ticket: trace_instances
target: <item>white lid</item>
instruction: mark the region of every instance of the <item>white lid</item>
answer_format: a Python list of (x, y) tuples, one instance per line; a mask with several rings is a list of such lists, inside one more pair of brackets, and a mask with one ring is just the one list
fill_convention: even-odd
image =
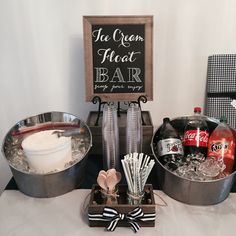
[(23, 147), (24, 151), (31, 152), (38, 152), (53, 151), (63, 147), (66, 145), (69, 145), (71, 142), (71, 137), (63, 137), (58, 138), (57, 134), (51, 134), (55, 131), (61, 131), (59, 130), (44, 130), (46, 131), (41, 131), (28, 136), (28, 137), (25, 138), (22, 143), (22, 149)]

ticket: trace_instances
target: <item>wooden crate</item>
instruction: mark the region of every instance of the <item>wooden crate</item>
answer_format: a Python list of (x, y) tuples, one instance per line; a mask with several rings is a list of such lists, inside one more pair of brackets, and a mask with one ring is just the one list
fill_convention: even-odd
[[(98, 112), (95, 111), (91, 111), (88, 116), (87, 120), (87, 124), (89, 127), (92, 133), (93, 143), (93, 145), (90, 151), (90, 154), (102, 155), (103, 152), (102, 147), (102, 112), (99, 119), (98, 126), (95, 126), (95, 124), (97, 117)], [(151, 117), (149, 111), (142, 111), (142, 115), (145, 123), (146, 124), (142, 126), (143, 130), (143, 145), (142, 152), (146, 154), (152, 154), (151, 147), (150, 148), (151, 141), (153, 134), (153, 126)], [(119, 141), (120, 155), (125, 155), (126, 153), (126, 126), (127, 112), (121, 112), (119, 118), (118, 116), (119, 136)]]
[[(91, 192), (89, 204), (88, 209), (88, 214), (102, 214), (103, 211), (105, 206), (107, 206), (111, 207), (117, 211), (118, 213), (125, 214), (129, 213), (137, 207), (141, 208), (144, 214), (151, 213), (156, 213), (155, 206), (155, 202), (153, 192), (153, 188), (151, 184), (146, 184), (144, 190), (145, 193), (142, 201), (141, 204), (137, 205), (130, 205), (128, 200), (127, 197), (127, 185), (118, 185), (118, 189), (117, 193), (119, 196), (117, 199), (117, 204), (107, 205), (106, 202), (102, 196), (102, 194), (100, 191), (100, 187), (97, 185), (93, 185)], [(108, 224), (108, 222), (101, 221), (97, 221), (89, 220), (89, 226), (94, 227), (106, 227)], [(155, 220), (151, 220), (153, 221), (139, 221), (139, 225), (143, 227), (154, 227), (155, 225)], [(131, 227), (129, 226), (131, 225), (124, 221), (119, 221), (118, 226)]]

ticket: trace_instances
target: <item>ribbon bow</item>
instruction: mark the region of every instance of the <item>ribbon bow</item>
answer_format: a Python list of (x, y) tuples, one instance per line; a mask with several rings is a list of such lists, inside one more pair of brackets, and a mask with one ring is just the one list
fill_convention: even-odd
[(126, 214), (122, 213), (117, 213), (119, 212), (115, 209), (110, 207), (104, 207), (103, 213), (101, 214), (88, 214), (89, 218), (89, 220), (96, 221), (102, 221), (109, 222), (107, 229), (109, 231), (114, 231), (117, 225), (120, 220), (123, 221), (123, 220), (128, 222), (135, 233), (140, 229), (140, 225), (139, 225), (138, 221), (151, 221), (155, 220), (156, 213), (143, 213), (142, 208), (138, 207)]

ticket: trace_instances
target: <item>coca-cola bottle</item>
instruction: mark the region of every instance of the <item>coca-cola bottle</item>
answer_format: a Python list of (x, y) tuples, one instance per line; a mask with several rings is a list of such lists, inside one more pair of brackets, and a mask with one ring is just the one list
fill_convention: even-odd
[(232, 172), (234, 164), (235, 144), (235, 139), (233, 133), (229, 127), (226, 123), (227, 122), (225, 118), (223, 118), (222, 120), (221, 118), (221, 123), (215, 128), (211, 135), (209, 139), (208, 148), (208, 157), (217, 159), (218, 161), (222, 161), (225, 165), (226, 167), (224, 171), (227, 174), (233, 173)]
[(185, 156), (192, 155), (193, 155), (197, 158), (198, 157), (202, 158), (206, 157), (207, 153), (207, 149), (209, 136), (209, 132), (208, 127), (206, 122), (201, 115), (201, 108), (199, 107), (195, 107), (194, 110), (194, 115), (187, 124), (184, 131), (184, 137), (183, 141), (184, 147), (184, 152)]
[(183, 148), (181, 139), (177, 132), (170, 123), (170, 119), (168, 118), (164, 118), (163, 121), (157, 141), (157, 147), (159, 159), (162, 163), (171, 169), (174, 170), (179, 166), (180, 162), (182, 162), (183, 152)]

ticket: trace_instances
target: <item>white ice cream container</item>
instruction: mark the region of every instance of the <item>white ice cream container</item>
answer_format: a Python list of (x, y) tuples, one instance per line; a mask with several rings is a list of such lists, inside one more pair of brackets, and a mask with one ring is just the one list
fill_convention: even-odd
[(57, 134), (51, 134), (56, 130), (44, 130), (46, 131), (41, 131), (30, 135), (24, 139), (22, 143), (22, 147), (24, 151), (28, 161), (30, 167), (38, 172), (47, 173), (56, 170), (60, 170), (64, 169), (66, 163), (70, 161), (72, 157), (71, 142), (71, 137), (58, 137)]

